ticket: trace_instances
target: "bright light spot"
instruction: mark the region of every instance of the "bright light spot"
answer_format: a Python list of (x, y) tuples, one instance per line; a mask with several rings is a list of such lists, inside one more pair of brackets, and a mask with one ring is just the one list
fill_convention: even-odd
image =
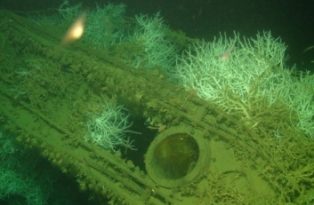
[(71, 43), (81, 38), (84, 32), (85, 22), (86, 16), (85, 14), (81, 14), (76, 20), (70, 27), (64, 37), (62, 41), (62, 44), (66, 44)]

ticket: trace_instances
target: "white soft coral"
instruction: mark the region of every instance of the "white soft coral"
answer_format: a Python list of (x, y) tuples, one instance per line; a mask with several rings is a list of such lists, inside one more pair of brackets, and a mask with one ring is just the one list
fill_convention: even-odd
[[(212, 42), (199, 42), (193, 45), (178, 61), (176, 68), (176, 75), (183, 85), (189, 89), (196, 90), (199, 96), (205, 99), (214, 101), (228, 112), (233, 113), (238, 113), (248, 120), (254, 115), (257, 115), (256, 110), (262, 111), (274, 105), (273, 103), (284, 102), (291, 111), (297, 114), (299, 122), (297, 123), (299, 128), (303, 130), (307, 135), (314, 137), (314, 104), (313, 100), (314, 90), (314, 76), (308, 73), (295, 78), (290, 70), (284, 68), (284, 61), (286, 46), (278, 39), (273, 38), (269, 31), (258, 34), (255, 39), (241, 38), (239, 34), (235, 34), (232, 39), (222, 35)], [(252, 126), (256, 125), (256, 122), (252, 122)], [(258, 103), (259, 99), (264, 102)]]

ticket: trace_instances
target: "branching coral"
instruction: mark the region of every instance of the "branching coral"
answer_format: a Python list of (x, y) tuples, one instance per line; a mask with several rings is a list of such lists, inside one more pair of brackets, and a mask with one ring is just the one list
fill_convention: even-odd
[(83, 40), (93, 47), (102, 49), (107, 48), (107, 49), (114, 44), (118, 43), (122, 39), (125, 34), (124, 32), (125, 24), (124, 26), (125, 20), (125, 5), (121, 4), (108, 4), (104, 6), (97, 6), (95, 10), (94, 10), (88, 14), (87, 19), (85, 34)]
[(143, 52), (137, 53), (136, 57), (132, 61), (133, 66), (136, 67), (143, 66), (148, 68), (161, 67), (164, 71), (169, 71), (172, 66), (174, 65), (175, 61), (176, 48), (167, 38), (167, 33), (170, 32), (169, 28), (165, 24), (163, 20), (158, 13), (155, 16), (151, 17), (144, 15), (139, 15), (135, 17), (136, 22), (136, 26), (135, 30), (133, 34), (129, 39), (131, 42), (139, 44), (143, 48)]
[(126, 134), (128, 129), (131, 125), (128, 120), (128, 116), (125, 112), (124, 108), (121, 106), (117, 106), (108, 103), (104, 107), (103, 111), (97, 115), (93, 117), (87, 123), (88, 133), (86, 137), (87, 140), (104, 148), (109, 150), (116, 151), (118, 148), (123, 147), (130, 149), (134, 149), (132, 142)]
[(187, 88), (196, 90), (199, 96), (206, 99), (215, 101), (228, 112), (240, 114), (244, 120), (250, 123), (252, 127), (257, 126), (256, 116), (262, 116), (264, 111), (280, 104), (288, 107), (291, 112), (286, 113), (287, 117), (290, 115), (297, 115), (298, 119), (297, 125), (301, 129), (308, 135), (314, 137), (313, 125), (314, 105), (313, 99), (314, 87), (314, 76), (309, 73), (292, 75), (292, 71), (284, 68), (284, 61), (286, 46), (278, 39), (273, 38), (270, 32), (264, 32), (259, 34), (254, 38), (241, 38), (239, 34), (235, 34), (232, 38), (222, 35), (210, 43), (202, 41), (194, 44), (186, 53), (183, 57), (179, 58), (176, 68), (176, 76), (182, 83)]

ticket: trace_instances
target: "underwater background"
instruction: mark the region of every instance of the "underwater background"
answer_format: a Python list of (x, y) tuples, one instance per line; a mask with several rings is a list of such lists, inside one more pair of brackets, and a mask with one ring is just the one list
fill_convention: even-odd
[[(2, 18), (0, 25), (0, 123), (0, 204), (33, 204), (225, 204), (314, 204), (314, 76), (314, 2), (309, 0), (299, 1), (200, 0), (194, 1), (180, 0), (69, 1), (0, 0), (0, 14)], [(82, 29), (80, 36), (74, 32), (76, 28)]]
[[(191, 37), (210, 39), (220, 32), (229, 32), (237, 31), (242, 34), (250, 36), (261, 30), (271, 30), (275, 36), (280, 36), (289, 46), (288, 50), (290, 63), (299, 63), (313, 68), (312, 64), (309, 65), (309, 61), (313, 59), (313, 52), (304, 52), (305, 49), (313, 45), (314, 28), (314, 17), (313, 13), (314, 5), (313, 1), (309, 0), (304, 0), (296, 2), (291, 0), (278, 0), (274, 1), (270, 0), (256, 0), (252, 1), (248, 0), (235, 1), (229, 0), (220, 1), (216, 0), (197, 0), (193, 1), (183, 0), (169, 0), (135, 0), (113, 1), (88, 0), (84, 1), (76, 0), (72, 0), (71, 3), (82, 3), (85, 7), (94, 8), (96, 4), (116, 3), (123, 3), (127, 5), (127, 12), (130, 14), (144, 13), (149, 14), (160, 12), (172, 29), (181, 30), (186, 33)], [(15, 11), (26, 12), (55, 9), (62, 3), (62, 0), (41, 0), (43, 1), (29, 0), (22, 1), (14, 0), (0, 0), (0, 8), (9, 9)]]

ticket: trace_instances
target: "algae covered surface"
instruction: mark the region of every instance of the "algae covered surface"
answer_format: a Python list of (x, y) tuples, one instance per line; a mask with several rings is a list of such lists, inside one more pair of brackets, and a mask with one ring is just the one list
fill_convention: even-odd
[[(214, 204), (314, 204), (314, 118), (314, 104), (313, 100), (314, 86), (313, 74), (287, 68), (284, 61), (286, 46), (281, 40), (273, 37), (270, 32), (262, 32), (251, 38), (242, 37), (238, 32), (230, 36), (220, 35), (213, 42), (203, 42), (170, 30), (159, 14), (153, 16), (141, 15), (125, 19), (124, 6), (111, 4), (86, 14), (86, 37), (64, 46), (60, 43), (65, 29), (76, 18), (79, 7), (64, 6), (58, 19), (37, 22), (32, 18), (24, 18), (6, 11), (1, 14), (0, 53), (0, 94), (1, 100), (0, 117), (2, 128), (31, 150), (38, 150), (41, 156), (46, 158), (67, 176), (72, 176), (83, 191), (90, 190), (94, 197), (117, 204)], [(172, 138), (167, 138), (155, 153), (156, 161), (162, 161), (161, 167), (167, 167), (179, 180), (180, 186), (168, 186), (152, 180), (144, 165), (145, 153), (151, 143), (168, 130), (179, 127), (186, 129), (191, 137), (179, 133)], [(111, 23), (103, 38), (95, 29), (99, 18)], [(204, 152), (199, 144), (194, 144), (193, 137), (201, 140), (209, 148)], [(206, 166), (197, 163), (202, 153), (206, 154)], [(198, 171), (194, 178), (184, 178), (194, 170)], [(56, 22), (63, 22), (67, 22), (57, 27)], [(171, 174), (160, 177), (172, 178)]]

